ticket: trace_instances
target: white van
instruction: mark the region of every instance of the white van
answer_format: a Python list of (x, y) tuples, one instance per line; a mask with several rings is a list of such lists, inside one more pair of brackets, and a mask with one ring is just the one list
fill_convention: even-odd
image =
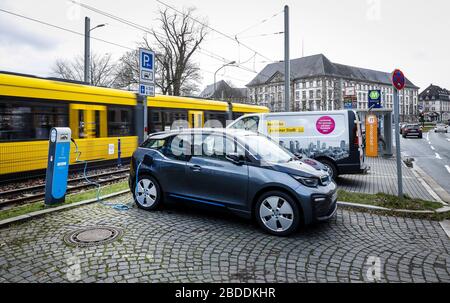
[(341, 111), (310, 112), (275, 113), (255, 114), (246, 115), (241, 117), (228, 126), (228, 128), (239, 129), (244, 129), (264, 134), (269, 136), (294, 154), (299, 155), (317, 160), (326, 166), (330, 174), (334, 178), (342, 174), (356, 174), (366, 172), (369, 168), (364, 163), (364, 156), (361, 126), (358, 115), (353, 110), (343, 110)]

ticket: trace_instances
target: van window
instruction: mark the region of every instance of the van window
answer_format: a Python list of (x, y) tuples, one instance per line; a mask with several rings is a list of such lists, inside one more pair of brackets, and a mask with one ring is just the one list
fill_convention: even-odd
[(240, 120), (235, 123), (231, 128), (234, 129), (242, 129), (255, 132), (256, 133), (258, 132), (259, 120), (260, 120), (259, 117), (255, 116), (251, 116), (253, 117), (247, 117)]

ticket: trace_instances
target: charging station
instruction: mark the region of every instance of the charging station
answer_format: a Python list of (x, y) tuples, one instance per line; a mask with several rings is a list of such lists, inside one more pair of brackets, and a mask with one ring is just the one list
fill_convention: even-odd
[(65, 196), (67, 188), (67, 183), (70, 160), (71, 128), (52, 128), (50, 134), (48, 161), (46, 174), (45, 195), (45, 205), (52, 205), (66, 201), (65, 200)]

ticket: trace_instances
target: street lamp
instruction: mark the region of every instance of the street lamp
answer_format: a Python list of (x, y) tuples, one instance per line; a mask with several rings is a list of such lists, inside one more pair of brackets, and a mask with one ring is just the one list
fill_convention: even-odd
[(90, 32), (94, 30), (95, 29), (106, 26), (106, 24), (102, 24), (98, 25), (93, 28), (90, 28), (90, 19), (89, 17), (85, 17), (85, 52), (84, 77), (84, 82), (88, 84), (90, 84), (90, 75), (89, 71), (90, 63)]
[(233, 65), (237, 62), (236, 61), (232, 61), (230, 62), (226, 64), (225, 64), (218, 69), (216, 71), (214, 74), (214, 86), (213, 97), (215, 100), (216, 86), (216, 76), (218, 72), (222, 69), (227, 66)]

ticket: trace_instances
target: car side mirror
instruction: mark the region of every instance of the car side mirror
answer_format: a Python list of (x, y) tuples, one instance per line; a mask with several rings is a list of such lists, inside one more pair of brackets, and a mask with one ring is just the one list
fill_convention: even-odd
[(245, 162), (245, 158), (244, 156), (237, 153), (230, 153), (226, 155), (226, 159), (231, 162), (237, 165), (243, 165)]
[(148, 154), (147, 153), (144, 157), (143, 162), (145, 165), (150, 166), (153, 164), (153, 157)]

